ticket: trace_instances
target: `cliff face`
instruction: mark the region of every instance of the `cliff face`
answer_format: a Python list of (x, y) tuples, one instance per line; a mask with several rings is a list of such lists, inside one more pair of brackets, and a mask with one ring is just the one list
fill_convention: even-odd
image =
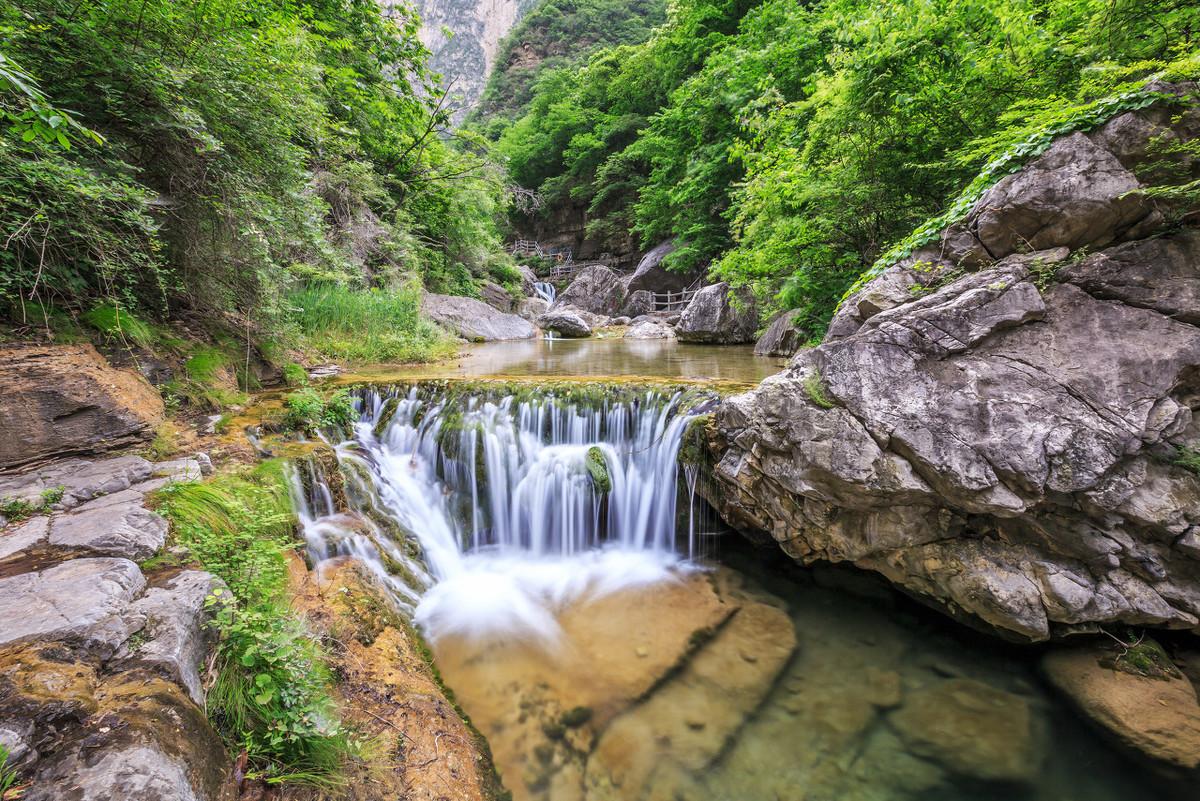
[[(1066, 134), (1019, 172), (1002, 179), (976, 202), (965, 220), (944, 230), (938, 242), (893, 265), (845, 303), (821, 346), (796, 355), (786, 372), (725, 403), (716, 414), (715, 503), (728, 521), (767, 532), (797, 560), (851, 561), (949, 609), (1016, 636), (1035, 640), (1112, 622), (1194, 629), (1200, 626), (1200, 482), (1195, 471), (1200, 431), (1193, 412), (1200, 407), (1200, 245), (1194, 196), (1166, 202), (1145, 191), (1169, 173), (1177, 186), (1200, 178), (1194, 142), (1200, 135), (1200, 116), (1193, 99), (1121, 114), (1090, 133)], [(1196, 86), (1165, 88), (1194, 96)]]
[[(431, 52), (431, 67), (443, 76), (442, 86), (449, 87), (454, 121), (461, 121), (480, 98), (494, 64), (501, 40), (537, 0), (415, 0), (414, 5), (422, 20), (421, 39)], [(390, 0), (381, 0), (387, 6)]]

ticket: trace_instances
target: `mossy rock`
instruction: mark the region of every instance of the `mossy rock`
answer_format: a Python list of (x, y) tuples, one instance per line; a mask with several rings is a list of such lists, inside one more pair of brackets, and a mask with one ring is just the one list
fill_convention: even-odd
[(386, 431), (390, 424), (395, 414), (400, 402), (399, 396), (392, 396), (385, 401), (381, 409), (372, 433), (376, 439), (380, 439)]
[(604, 495), (612, 490), (612, 482), (608, 467), (603, 451), (597, 446), (593, 446), (588, 449), (586, 457), (586, 465), (596, 490)]

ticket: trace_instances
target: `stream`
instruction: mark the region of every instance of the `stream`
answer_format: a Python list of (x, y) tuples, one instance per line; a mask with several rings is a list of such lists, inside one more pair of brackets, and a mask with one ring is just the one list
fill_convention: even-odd
[(757, 360), (747, 349), (615, 341), (497, 343), (472, 348), (458, 362), (423, 375), (374, 373), (352, 390), (361, 419), (334, 441), (338, 475), (315, 458), (298, 462), (295, 496), (313, 563), (352, 555), (372, 568), (428, 639), (445, 682), (488, 742), (505, 783), (518, 801), (666, 801), (1148, 801), (1190, 797), (1111, 749), (1050, 693), (1036, 671), (1036, 653), (980, 636), (898, 594), (876, 577), (838, 566), (800, 569), (774, 548), (756, 548), (726, 529), (694, 492), (699, 465), (679, 463), (689, 443), (689, 422), (714, 403), (711, 387), (748, 384), (779, 368), (778, 360)]

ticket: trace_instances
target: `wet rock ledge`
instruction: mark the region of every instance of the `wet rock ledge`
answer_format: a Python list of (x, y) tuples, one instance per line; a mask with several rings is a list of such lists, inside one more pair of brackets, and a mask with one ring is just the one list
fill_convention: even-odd
[(198, 570), (155, 569), (146, 561), (164, 547), (168, 521), (144, 507), (145, 494), (172, 480), (193, 480), (201, 477), (201, 462), (190, 459), (154, 464), (134, 455), (106, 459), (64, 461), (17, 476), (0, 476), (0, 494), (9, 510), (38, 511), (24, 521), (0, 521), (0, 743), (31, 780), (23, 801), (83, 801), (91, 799), (222, 801), (233, 797), (228, 756), (205, 716), (202, 674), (213, 647), (204, 600), (224, 588), (214, 576)]

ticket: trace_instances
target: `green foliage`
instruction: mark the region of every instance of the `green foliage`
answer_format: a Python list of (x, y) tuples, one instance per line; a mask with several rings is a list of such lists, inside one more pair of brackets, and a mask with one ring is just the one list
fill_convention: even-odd
[(653, 28), (665, 20), (665, 0), (545, 0), (526, 13), (500, 44), (496, 67), (490, 77), (475, 117), (513, 119), (531, 99), (534, 87), (541, 76), (552, 70), (579, 66), (596, 49), (624, 44), (638, 44), (648, 39)]
[(16, 767), (9, 765), (10, 752), (6, 746), (0, 744), (0, 801), (6, 801), (14, 796), (9, 794), (18, 786), (19, 775)]
[(287, 567), (284, 553), (294, 546), (294, 520), (283, 462), (270, 460), (247, 472), (219, 476), (209, 481), (168, 484), (153, 497), (156, 508), (170, 520), (175, 541), (186, 547), (203, 568), (223, 579), (232, 595), (232, 600), (219, 591), (208, 600), (220, 639), (217, 679), (207, 698), (208, 714), (232, 746), (247, 750), (258, 773), (269, 782), (333, 783), (351, 744), (335, 718), (328, 690), (329, 680), (317, 642), (310, 638), (287, 604)]
[(303, 388), (285, 396), (285, 406), (284, 425), (288, 428), (309, 433), (314, 433), (323, 428), (346, 428), (359, 418), (354, 406), (352, 398), (347, 389), (339, 389), (325, 395), (313, 388)]
[(2, 497), (0, 500), (0, 515), (11, 521), (17, 522), (28, 518), (38, 510), (32, 503), (25, 499), (21, 498)]
[[(1152, 78), (1194, 78), (1200, 71), (1194, 31), (1200, 28), (1200, 6), (1163, 0), (931, 0), (882, 4), (856, 0), (714, 2), (685, 0), (669, 6), (667, 22), (643, 44), (599, 50), (579, 69), (542, 70), (519, 117), (487, 125), (517, 184), (540, 192), (549, 208), (566, 203), (586, 209), (589, 236), (613, 251), (632, 227), (644, 248), (673, 237), (681, 246), (666, 261), (673, 270), (708, 267), (713, 277), (754, 289), (766, 308), (795, 309), (797, 325), (810, 336), (819, 336), (846, 290), (866, 270), (909, 254), (964, 211), (988, 186), (1042, 152), (1056, 134), (1093, 127), (1121, 111), (1142, 107), (1158, 98), (1140, 89)], [(1190, 197), (1191, 188), (1172, 184), (1157, 194)]]
[(1188, 446), (1178, 445), (1175, 450), (1175, 454), (1173, 459), (1173, 463), (1200, 476), (1200, 450)]
[(359, 362), (425, 362), (449, 355), (455, 348), (447, 336), (420, 315), (420, 288), (411, 284), (391, 290), (356, 291), (337, 285), (312, 286), (293, 293), (289, 297), (299, 348), (312, 350), (328, 358)]
[(280, 600), (286, 585), (285, 551), (292, 546), (293, 519), (287, 482), (280, 462), (266, 462), (249, 472), (219, 476), (209, 481), (170, 483), (155, 494), (155, 506), (171, 523), (175, 541), (188, 548), (201, 565), (224, 580), (239, 602), (253, 606)]
[(289, 362), (283, 366), (282, 371), (285, 385), (292, 387), (298, 387), (308, 385), (308, 374), (302, 365), (293, 362)]
[(829, 397), (826, 391), (822, 377), (819, 371), (814, 368), (805, 376), (802, 384), (806, 394), (813, 403), (819, 407), (825, 409), (833, 408), (835, 404)]
[[(417, 38), (418, 19), (404, 6), (384, 10), (372, 0), (342, 0), (179, 3), (172, 0), (125, 0), (79, 4), (69, 0), (20, 0), (0, 6), (0, 117), (16, 122), (0, 134), (0, 316), (30, 328), (45, 324), (37, 309), (111, 307), (149, 319), (164, 319), (183, 309), (199, 313), (214, 330), (270, 332), (286, 323), (286, 293), (300, 284), (332, 280), (354, 287), (391, 287), (415, 279), (433, 287), (467, 292), (505, 263), (496, 222), (504, 201), (502, 176), (478, 138), (442, 136), (448, 117), (435, 103), (425, 49)], [(105, 132), (103, 141), (80, 125)]]
[(145, 348), (150, 347), (155, 338), (153, 328), (130, 312), (123, 309), (118, 302), (108, 302), (97, 305), (81, 316), (83, 321), (107, 337)]
[(61, 502), (65, 494), (65, 486), (61, 485), (51, 487), (47, 487), (42, 490), (40, 494), (41, 508), (45, 509)]
[(352, 748), (338, 721), (328, 690), (330, 676), (323, 663), (319, 646), (285, 607), (237, 608), (218, 592), (208, 598), (208, 605), (215, 610), (213, 624), (222, 634), (217, 678), (206, 699), (210, 713), (224, 730), (240, 734), (239, 744), (252, 758), (266, 762), (260, 773), (270, 784), (290, 782), (336, 786), (342, 761)]

